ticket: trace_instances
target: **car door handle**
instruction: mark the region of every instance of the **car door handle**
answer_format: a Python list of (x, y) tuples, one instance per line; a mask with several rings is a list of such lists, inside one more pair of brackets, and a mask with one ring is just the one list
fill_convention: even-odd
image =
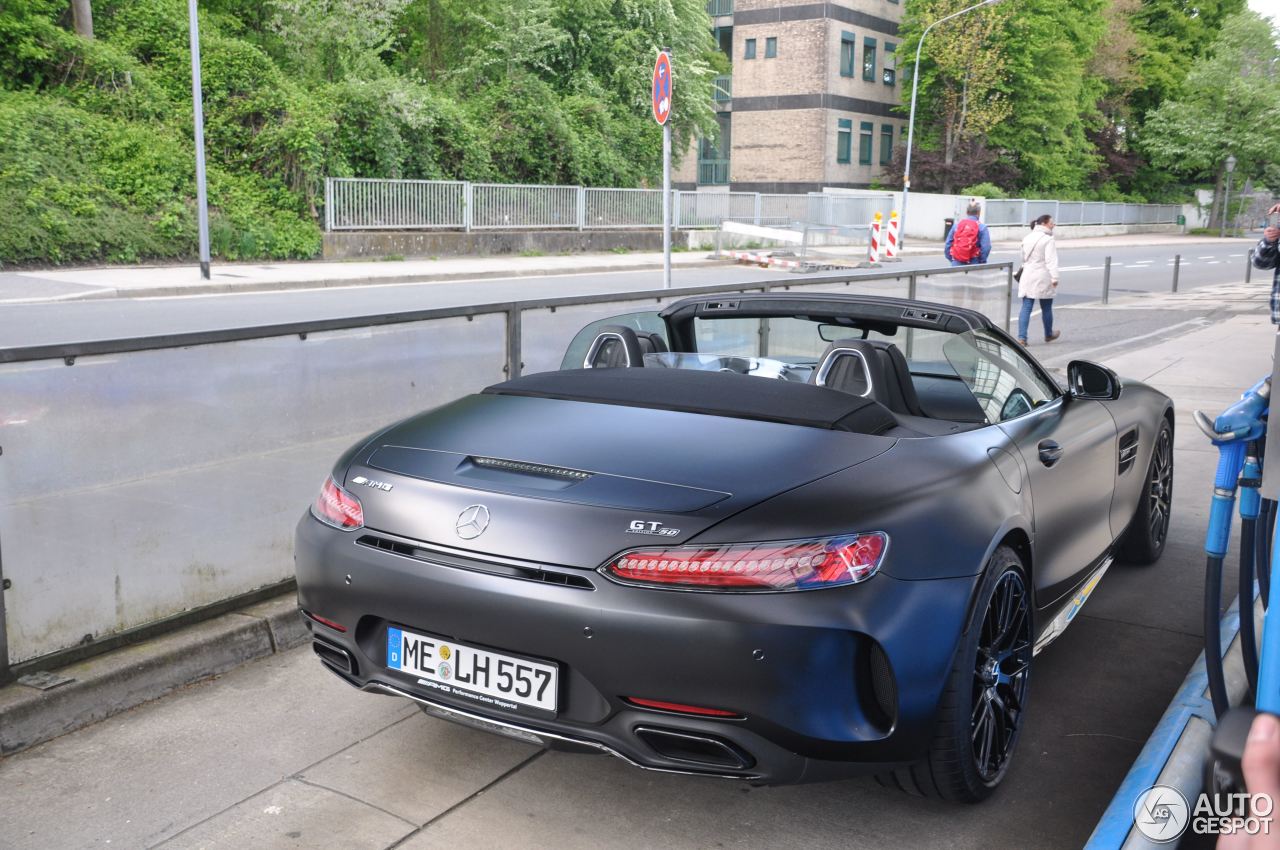
[(1058, 443), (1052, 440), (1043, 440), (1038, 444), (1039, 458), (1042, 463), (1047, 467), (1052, 467), (1060, 460), (1063, 454), (1063, 449)]

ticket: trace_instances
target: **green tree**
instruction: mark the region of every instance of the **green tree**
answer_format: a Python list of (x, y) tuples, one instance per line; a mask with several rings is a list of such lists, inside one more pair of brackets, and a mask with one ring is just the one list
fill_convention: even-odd
[[(978, 10), (940, 25), (934, 29), (927, 45), (929, 64), (923, 68), (921, 79), (925, 97), (930, 104), (926, 145), (937, 152), (937, 156), (925, 157), (926, 169), (925, 185), (933, 185), (949, 195), (959, 184), (970, 181), (973, 173), (975, 144), (986, 137), (987, 133), (1010, 116), (1012, 107), (1008, 96), (1002, 89), (1007, 80), (1007, 51), (1000, 38), (1009, 18), (1009, 6)], [(918, 44), (924, 27), (971, 4), (966, 0), (920, 0), (911, 7), (915, 26), (919, 30), (904, 37), (903, 55), (910, 55)]]
[(1193, 179), (1214, 179), (1216, 188), (1211, 220), (1220, 219), (1219, 195), (1226, 173), (1226, 157), (1235, 156), (1239, 180), (1263, 177), (1269, 165), (1280, 163), (1280, 84), (1276, 64), (1280, 59), (1276, 32), (1270, 23), (1250, 10), (1229, 16), (1205, 56), (1191, 65), (1180, 98), (1166, 101), (1147, 118), (1143, 143), (1154, 164)]

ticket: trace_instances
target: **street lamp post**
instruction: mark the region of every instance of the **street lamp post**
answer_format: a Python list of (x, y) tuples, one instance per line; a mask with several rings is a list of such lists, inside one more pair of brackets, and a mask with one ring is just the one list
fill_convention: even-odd
[(1232, 176), (1238, 161), (1233, 155), (1229, 155), (1225, 162), (1227, 177), (1221, 221), (1220, 226), (1220, 238), (1225, 237), (1226, 225), (1229, 207), (1229, 203), (1232, 180)]
[(983, 0), (983, 1), (941, 18), (929, 25), (922, 34), (918, 43), (912, 78), (912, 93), (909, 119), (908, 136), (904, 170), (899, 242), (900, 246), (905, 243), (906, 236), (907, 208), (910, 185), (910, 174), (919, 74), (919, 66), (923, 44), (928, 34), (933, 27), (979, 8), (998, 4), (1003, 0)]
[(198, 213), (198, 230), (201, 278), (210, 280), (210, 254), (204, 140), (202, 93), (197, 6), (196, 0), (189, 0), (189, 33), (191, 49), (194, 125), (194, 143), (195, 147)]

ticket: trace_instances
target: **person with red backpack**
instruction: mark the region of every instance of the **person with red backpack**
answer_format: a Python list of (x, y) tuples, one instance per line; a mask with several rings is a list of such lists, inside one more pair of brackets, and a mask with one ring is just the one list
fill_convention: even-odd
[(943, 253), (952, 266), (956, 266), (987, 263), (991, 249), (991, 238), (988, 228), (980, 221), (981, 205), (974, 200), (967, 206), (966, 217), (955, 223), (947, 235)]

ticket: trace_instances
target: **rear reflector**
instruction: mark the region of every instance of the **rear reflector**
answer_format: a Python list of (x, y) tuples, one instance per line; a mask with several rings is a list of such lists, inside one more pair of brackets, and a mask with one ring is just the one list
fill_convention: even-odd
[(346, 627), (332, 620), (305, 610), (306, 609), (300, 609), (305, 616), (314, 621), (340, 632), (348, 632)]
[(325, 482), (311, 509), (312, 514), (320, 521), (341, 530), (353, 530), (363, 526), (363, 518), (362, 505), (356, 497), (339, 487), (330, 475)]
[(638, 707), (703, 716), (734, 718), (743, 717), (738, 713), (721, 709), (701, 707), (678, 703), (631, 697), (624, 697), (625, 701)]
[(624, 554), (602, 569), (603, 573), (622, 582), (686, 589), (690, 588), (753, 591), (796, 590), (838, 586), (861, 582), (876, 574), (888, 545), (888, 537), (882, 531), (822, 539), (746, 544), (727, 544), (635, 550)]

